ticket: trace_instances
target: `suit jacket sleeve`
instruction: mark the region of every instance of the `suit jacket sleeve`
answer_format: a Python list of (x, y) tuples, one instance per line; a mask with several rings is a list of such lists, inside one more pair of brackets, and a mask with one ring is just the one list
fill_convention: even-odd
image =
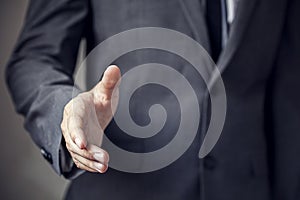
[(287, 17), (285, 21), (285, 26), (283, 31), (283, 35), (277, 58), (276, 69), (274, 73), (273, 88), (273, 94), (271, 95), (272, 109), (273, 113), (272, 114), (273, 126), (272, 131), (274, 139), (273, 149), (274, 157), (272, 165), (274, 168), (274, 175), (272, 181), (274, 188), (274, 199), (286, 199), (284, 200), (300, 199), (300, 160), (299, 156), (300, 150), (300, 53), (300, 28), (299, 24), (300, 14), (300, 1), (296, 0), (290, 0), (287, 10)]
[[(6, 80), (14, 102), (17, 112), (21, 113), (25, 118), (25, 127), (29, 132), (33, 140), (41, 149), (42, 154), (52, 165), (55, 171), (59, 174), (64, 174), (65, 172), (60, 170), (66, 168), (65, 164), (60, 162), (60, 153), (67, 153), (67, 151), (61, 151), (62, 134), (60, 129), (60, 125), (64, 106), (72, 97), (73, 87), (73, 80), (72, 78), (76, 62), (77, 54), (80, 42), (83, 36), (88, 12), (88, 1), (84, 0), (31, 0), (29, 6), (23, 28), (9, 62), (6, 71)], [(64, 155), (65, 159), (70, 155)]]

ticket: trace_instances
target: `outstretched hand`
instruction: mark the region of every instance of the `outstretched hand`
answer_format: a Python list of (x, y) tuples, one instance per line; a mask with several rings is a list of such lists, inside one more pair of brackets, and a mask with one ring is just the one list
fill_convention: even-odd
[(97, 172), (104, 173), (108, 167), (109, 156), (107, 152), (101, 148), (103, 136), (103, 131), (107, 126), (111, 120), (115, 111), (112, 108), (112, 102), (117, 102), (119, 97), (118, 92), (118, 83), (121, 77), (120, 69), (116, 66), (113, 65), (108, 67), (104, 73), (102, 80), (91, 90), (80, 94), (67, 103), (64, 109), (63, 119), (61, 125), (62, 132), (66, 143), (66, 146), (74, 162), (78, 168), (92, 172)]

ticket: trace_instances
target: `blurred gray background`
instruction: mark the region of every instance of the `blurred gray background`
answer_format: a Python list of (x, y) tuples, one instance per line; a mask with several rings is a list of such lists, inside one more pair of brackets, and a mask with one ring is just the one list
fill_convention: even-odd
[(55, 174), (51, 168), (41, 155), (38, 149), (31, 140), (29, 135), (23, 128), (23, 118), (15, 113), (10, 97), (8, 93), (4, 78), (4, 73), (5, 67), (21, 28), (25, 13), (28, 0), (1, 0), (0, 3), (0, 120), (1, 134), (0, 145), (1, 149), (0, 154), (1, 165), (0, 166), (0, 182), (1, 199), (41, 199), (45, 200), (49, 199), (61, 199), (69, 182)]

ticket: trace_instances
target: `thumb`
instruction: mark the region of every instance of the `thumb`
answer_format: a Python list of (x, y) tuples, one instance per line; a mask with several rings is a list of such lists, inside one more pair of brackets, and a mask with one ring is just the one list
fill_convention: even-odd
[(106, 99), (109, 100), (111, 99), (111, 96), (114, 89), (117, 85), (121, 77), (121, 73), (119, 67), (115, 65), (111, 65), (104, 72), (102, 80), (95, 86), (94, 91), (94, 92), (99, 93), (99, 92), (105, 95)]

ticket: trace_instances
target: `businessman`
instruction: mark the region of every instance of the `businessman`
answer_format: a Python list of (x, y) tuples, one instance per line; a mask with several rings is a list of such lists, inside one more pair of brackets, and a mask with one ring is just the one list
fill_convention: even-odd
[[(246, 200), (293, 200), (300, 199), (300, 160), (298, 156), (300, 152), (300, 93), (300, 26), (300, 0), (241, 0), (237, 1), (211, 0), (31, 0), (22, 31), (7, 67), (6, 79), (17, 111), (25, 116), (25, 126), (44, 157), (58, 174), (73, 179), (66, 195), (66, 199), (155, 199)], [(80, 41), (86, 39), (88, 54), (94, 47), (109, 37), (126, 30), (139, 27), (161, 27), (175, 30), (190, 36), (206, 49), (221, 71), (226, 90), (227, 100), (227, 111), (225, 125), (220, 139), (209, 155), (202, 159), (198, 159), (198, 153), (207, 121), (200, 121), (198, 134), (189, 149), (177, 160), (165, 168), (151, 172), (138, 174), (124, 172), (109, 168), (109, 153), (100, 147), (104, 133), (120, 147), (135, 152), (149, 152), (157, 149), (171, 140), (181, 114), (175, 111), (178, 104), (171, 93), (164, 88), (155, 86), (141, 88), (136, 93), (130, 105), (133, 121), (146, 126), (148, 118), (144, 111), (155, 103), (163, 104), (169, 114), (165, 127), (158, 136), (143, 140), (137, 140), (123, 133), (118, 127), (112, 118), (114, 112), (110, 107), (113, 97), (112, 90), (117, 88), (121, 75), (136, 65), (153, 62), (167, 64), (183, 74), (192, 84), (199, 99), (203, 98), (205, 87), (200, 75), (194, 72), (190, 63), (170, 53), (149, 49), (135, 51), (119, 58), (105, 71), (101, 80), (97, 83), (88, 83), (90, 89), (85, 92), (75, 91), (78, 95), (72, 99), (74, 70)], [(209, 111), (209, 98), (201, 106)], [(88, 78), (93, 75), (93, 69), (88, 68)], [(87, 131), (85, 124), (92, 128)]]

